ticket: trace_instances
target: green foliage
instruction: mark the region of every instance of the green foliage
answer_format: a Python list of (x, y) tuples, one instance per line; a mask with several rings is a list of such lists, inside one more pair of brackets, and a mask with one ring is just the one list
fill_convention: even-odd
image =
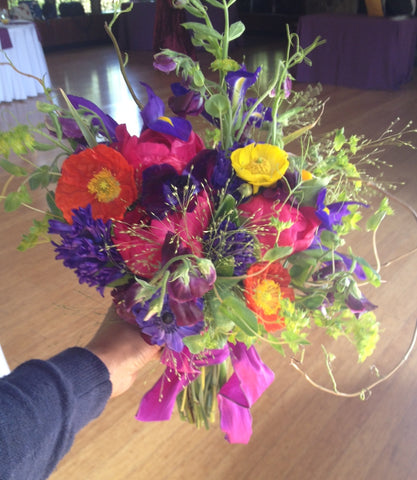
[(378, 209), (369, 219), (367, 223), (366, 227), (368, 231), (376, 231), (385, 217), (395, 214), (389, 203), (388, 199), (385, 196), (382, 200)]
[(27, 189), (25, 185), (21, 185), (16, 192), (10, 192), (6, 197), (4, 203), (4, 210), (7, 212), (12, 212), (16, 210), (23, 204), (31, 204), (32, 200)]
[(41, 243), (48, 242), (51, 240), (48, 234), (48, 226), (49, 215), (45, 215), (43, 219), (39, 221), (34, 219), (33, 225), (30, 229), (28, 234), (24, 234), (22, 238), (21, 242), (18, 247), (17, 247), (19, 251), (25, 251)]

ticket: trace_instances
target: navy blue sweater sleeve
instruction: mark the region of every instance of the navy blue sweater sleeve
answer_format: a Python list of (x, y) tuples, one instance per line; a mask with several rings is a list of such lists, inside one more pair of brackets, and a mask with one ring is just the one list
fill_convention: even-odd
[(44, 480), (50, 475), (59, 461), (69, 450), (73, 442), (75, 434), (88, 423), (102, 412), (111, 394), (111, 384), (108, 370), (98, 357), (86, 349), (75, 347), (63, 352), (47, 361), (31, 360), (19, 366), (7, 376), (0, 379), (0, 480)]

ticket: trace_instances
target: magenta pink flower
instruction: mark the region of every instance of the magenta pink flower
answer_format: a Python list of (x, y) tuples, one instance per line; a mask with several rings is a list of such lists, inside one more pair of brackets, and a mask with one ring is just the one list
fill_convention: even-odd
[(163, 220), (151, 219), (139, 210), (127, 213), (123, 221), (114, 222), (114, 231), (112, 239), (117, 249), (131, 271), (136, 274), (145, 278), (150, 278), (161, 268), (162, 254), (162, 248), (167, 234), (172, 232), (180, 241), (180, 246), (187, 249), (196, 256), (202, 257), (202, 239), (204, 231), (208, 226), (211, 215), (211, 206), (206, 192), (202, 191), (198, 196), (195, 209), (191, 212), (178, 211), (167, 216)]
[(247, 202), (240, 205), (239, 209), (244, 217), (249, 218), (249, 229), (253, 230), (261, 245), (261, 254), (274, 247), (277, 239), (277, 229), (271, 225), (271, 218), (274, 217), (278, 219), (282, 222), (293, 222), (292, 226), (282, 231), (279, 236), (278, 241), (279, 246), (293, 246), (293, 253), (307, 249), (313, 241), (315, 233), (320, 223), (319, 219), (315, 216), (315, 209), (311, 207), (303, 207), (295, 208), (286, 203), (284, 204), (267, 198), (262, 195), (258, 195), (253, 197)]

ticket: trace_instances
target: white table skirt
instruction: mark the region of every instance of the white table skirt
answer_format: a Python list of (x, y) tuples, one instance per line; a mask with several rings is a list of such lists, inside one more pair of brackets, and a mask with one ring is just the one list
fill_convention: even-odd
[(9, 367), (6, 360), (2, 350), (1, 345), (0, 346), (0, 377), (7, 375), (10, 371)]
[[(11, 24), (6, 25), (8, 30), (13, 47), (5, 50), (0, 50), (0, 63), (7, 61), (5, 55), (7, 55), (15, 66), (21, 71), (39, 78), (44, 78), (47, 87), (51, 86), (49, 74), (43, 50), (37, 35), (34, 23), (20, 24)], [(8, 65), (0, 65), (0, 102), (9, 102), (15, 100), (23, 100), (29, 97), (34, 97), (44, 92), (39, 82), (32, 78), (21, 75), (16, 72)]]

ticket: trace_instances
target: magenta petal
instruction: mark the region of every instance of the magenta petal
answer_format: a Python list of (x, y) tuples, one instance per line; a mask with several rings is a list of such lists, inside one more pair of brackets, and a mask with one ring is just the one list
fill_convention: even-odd
[(234, 373), (222, 388), (221, 388), (217, 397), (220, 411), (220, 425), (222, 430), (226, 433), (225, 438), (231, 443), (248, 443), (252, 432), (252, 418), (250, 412), (250, 408), (272, 382), (274, 378), (274, 374), (261, 360), (254, 347), (252, 345), (249, 349), (242, 343), (237, 341), (236, 345), (229, 344), (229, 346)]
[(252, 434), (252, 418), (249, 408), (242, 407), (226, 397), (219, 395), (218, 400), (219, 408), (221, 412), (220, 425), (221, 429), (226, 433), (225, 438), (228, 441), (233, 444), (237, 443), (244, 444), (248, 443)]
[(248, 350), (243, 343), (237, 341), (236, 345), (230, 344), (231, 357), (234, 370), (241, 382), (241, 388), (248, 400), (248, 405), (252, 406), (274, 380), (274, 373), (261, 360), (255, 348), (252, 345)]
[(221, 350), (213, 350), (208, 352), (207, 356), (201, 355), (194, 357), (186, 347), (181, 353), (174, 352), (166, 348), (162, 355), (161, 360), (167, 367), (164, 373), (150, 391), (147, 392), (142, 399), (138, 411), (136, 415), (136, 419), (142, 421), (161, 421), (170, 419), (175, 404), (176, 398), (183, 388), (196, 379), (200, 373), (198, 367), (220, 363), (224, 361), (229, 354), (229, 350), (227, 346)]
[(178, 376), (174, 370), (167, 368), (165, 372), (160, 378), (151, 390), (148, 391), (143, 397), (136, 415), (136, 419), (142, 421), (157, 421), (170, 420), (177, 396), (184, 387), (191, 380), (189, 376)]

